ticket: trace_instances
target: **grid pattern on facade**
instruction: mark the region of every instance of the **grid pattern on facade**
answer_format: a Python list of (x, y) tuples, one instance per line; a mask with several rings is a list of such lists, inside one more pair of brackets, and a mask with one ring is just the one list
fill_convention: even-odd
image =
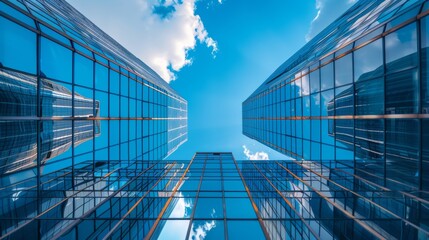
[(79, 164), (83, 161), (120, 161), (124, 166), (138, 160), (157, 160), (165, 158), (187, 140), (187, 102), (174, 91), (152, 70), (98, 28), (63, 0), (44, 1), (32, 0), (2, 1), (0, 3), (0, 106), (0, 173), (8, 174), (36, 166), (40, 174)]
[[(12, 1), (0, 0), (0, 220), (0, 238), (19, 239), (37, 238), (42, 239), (52, 239), (61, 235), (79, 238), (92, 238), (103, 234), (86, 229), (114, 229), (114, 225), (124, 216), (122, 211), (130, 208), (141, 198), (153, 190), (160, 191), (156, 184), (164, 185), (164, 192), (171, 189), (164, 183), (182, 167), (174, 164), (158, 166), (153, 160), (163, 159), (174, 151), (187, 140), (187, 102), (172, 89), (152, 70), (98, 28), (63, 0), (44, 1), (40, 0), (18, 0)], [(156, 218), (155, 213), (160, 211), (166, 199), (155, 195), (145, 199), (137, 217), (144, 215)], [(149, 231), (152, 223), (148, 221), (140, 227)], [(81, 221), (94, 216), (101, 221)], [(146, 233), (142, 230), (136, 238)], [(74, 233), (70, 228), (78, 229)]]
[(427, 48), (429, 44), (429, 3), (425, 1), (395, 1), (358, 1), (354, 6), (306, 45), (284, 64), (243, 103), (243, 133), (276, 150), (299, 160), (325, 161), (334, 160), (350, 162), (351, 166), (370, 178), (382, 177), (379, 184), (400, 189), (429, 190), (428, 161), (429, 141), (427, 131), (429, 127), (428, 55)]
[[(429, 237), (428, 222), (428, 202), (423, 194), (418, 197), (410, 191), (396, 191), (379, 185), (360, 176), (347, 164), (332, 161), (321, 163), (309, 161), (236, 161), (231, 153), (197, 153), (191, 161), (150, 161), (145, 168), (137, 162), (127, 167), (118, 167), (112, 170), (107, 164), (95, 166), (89, 162), (75, 167), (72, 174), (66, 168), (42, 177), (40, 189), (35, 187), (36, 177), (28, 178), (18, 184), (1, 188), (2, 203), (0, 223), (3, 239), (20, 239), (30, 232), (38, 233), (41, 239), (61, 238), (67, 239), (231, 239), (413, 239)], [(38, 207), (42, 213), (37, 214)]]

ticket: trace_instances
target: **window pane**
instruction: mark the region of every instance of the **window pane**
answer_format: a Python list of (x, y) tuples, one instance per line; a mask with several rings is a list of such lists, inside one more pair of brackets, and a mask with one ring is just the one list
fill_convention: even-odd
[(72, 52), (68, 49), (45, 38), (41, 38), (41, 71), (46, 77), (67, 82), (72, 83)]
[(109, 84), (108, 73), (108, 69), (105, 67), (97, 63), (95, 66), (95, 87), (100, 90), (108, 91)]
[(0, 70), (0, 80), (2, 84), (0, 84), (0, 89), (1, 94), (0, 101), (0, 116), (36, 116), (37, 100), (37, 88), (36, 90), (37, 82), (37, 77), (7, 70)]
[(346, 86), (335, 89), (336, 94), (335, 97), (335, 115), (354, 115), (354, 94), (353, 85), (349, 85), (347, 86)]
[(409, 114), (418, 112), (418, 84), (418, 73), (417, 69), (412, 69), (401, 72), (389, 75), (386, 78), (386, 114)]
[(226, 214), (228, 218), (256, 218), (256, 215), (249, 198), (225, 198), (226, 208)]
[(426, 191), (429, 190), (429, 119), (426, 119), (422, 120), (422, 134), (423, 132), (422, 139), (422, 170), (422, 174), (423, 184), (422, 189)]
[(309, 75), (306, 75), (301, 78), (301, 92), (302, 96), (304, 96), (309, 95), (310, 91), (309, 84)]
[(384, 72), (383, 65), (383, 57), (382, 40), (380, 39), (363, 47), (359, 49), (354, 52), (354, 77), (355, 81), (370, 79), (381, 76)]
[(320, 82), (319, 69), (316, 70), (310, 73), (310, 79), (311, 93), (314, 93), (320, 91)]
[(373, 80), (357, 82), (355, 85), (356, 103), (356, 115), (375, 115), (384, 114), (384, 79), (380, 78), (382, 79), (377, 79)]
[[(196, 220), (192, 222), (192, 229), (190, 235), (190, 239), (193, 239), (198, 240), (196, 239), (213, 240), (224, 239), (224, 221), (220, 220)], [(176, 238), (176, 236), (173, 237)]]
[(355, 147), (356, 159), (363, 159), (362, 164), (360, 164), (359, 168), (376, 174), (380, 176), (383, 176), (384, 162), (384, 120), (355, 120), (355, 132), (356, 136), (355, 141)]
[(325, 90), (328, 89), (333, 88), (334, 84), (333, 64), (332, 62), (327, 65), (321, 68), (321, 90)]
[(222, 198), (199, 198), (197, 204), (195, 212), (195, 218), (205, 218), (209, 219), (214, 218), (223, 218), (223, 207)]
[(352, 72), (353, 74), (352, 65), (352, 56), (353, 55), (349, 54), (335, 61), (335, 84), (336, 86), (340, 86), (351, 83), (353, 81), (353, 77)]
[(417, 36), (416, 25), (417, 24), (413, 23), (394, 32), (386, 36), (385, 40), (386, 56), (386, 64), (387, 73), (395, 72), (417, 66), (418, 62), (417, 55)]
[(334, 96), (334, 90), (328, 90), (321, 93), (321, 116), (332, 116), (334, 115), (333, 111), (334, 101), (333, 102)]
[[(419, 178), (419, 122), (418, 120), (390, 119), (386, 119), (386, 161), (387, 165), (386, 167), (387, 177), (396, 181), (389, 184), (395, 189), (400, 189), (418, 186)], [(397, 183), (401, 183), (409, 185), (408, 187)]]
[(120, 75), (121, 91), (121, 95), (124, 96), (128, 96), (128, 78), (125, 76), (121, 74)]
[(77, 84), (88, 87), (93, 88), (93, 61), (79, 54), (75, 54), (75, 68), (74, 83)]
[(7, 67), (34, 74), (36, 73), (36, 34), (0, 16), (0, 65)]
[(111, 70), (110, 71), (110, 92), (113, 93), (119, 94), (119, 73), (115, 71)]
[(42, 108), (42, 116), (49, 116), (68, 117), (72, 116), (72, 94), (71, 89), (72, 89), (71, 85), (65, 84), (61, 84), (51, 81), (42, 78), (41, 82), (42, 86), (41, 85)]
[[(265, 237), (258, 221), (232, 221), (232, 220), (227, 222), (228, 226), (228, 239), (245, 239), (249, 240), (258, 239), (265, 239)], [(242, 229), (246, 229), (246, 231), (242, 231)]]
[(429, 113), (429, 49), (428, 51), (429, 43), (429, 17), (426, 17), (422, 19), (421, 24), (422, 32), (421, 51), (422, 67), (421, 65), (422, 77), (422, 113), (427, 114)]

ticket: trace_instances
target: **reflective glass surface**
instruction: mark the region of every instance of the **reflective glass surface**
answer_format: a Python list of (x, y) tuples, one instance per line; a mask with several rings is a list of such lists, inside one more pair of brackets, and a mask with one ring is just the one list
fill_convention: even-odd
[[(151, 69), (126, 50), (63, 0), (44, 1), (32, 0), (0, 1), (0, 188), (2, 193), (0, 198), (0, 239), (52, 239), (61, 236), (65, 239), (88, 239), (107, 234), (105, 225), (113, 226), (123, 215), (124, 209), (133, 206), (142, 196), (149, 197), (142, 200), (143, 208), (138, 207), (140, 217), (156, 218), (167, 198), (149, 194), (151, 187), (166, 184), (165, 176), (182, 169), (183, 165), (162, 165), (160, 171), (150, 170), (149, 165), (156, 169), (156, 163), (150, 161), (163, 159), (174, 151), (187, 140), (187, 101), (181, 97)], [(144, 229), (150, 221), (131, 222), (127, 219), (123, 224), (136, 224)], [(130, 233), (133, 238), (143, 238), (145, 231)], [(174, 189), (174, 184), (162, 190)], [(148, 211), (149, 206), (158, 211)]]
[[(429, 44), (427, 11), (423, 7), (426, 1), (377, 0), (373, 1), (359, 1), (338, 19), (331, 24), (283, 64), (257, 89), (242, 103), (243, 117), (243, 134), (297, 160), (308, 160), (322, 163), (329, 160), (344, 162), (360, 171), (367, 179), (371, 179), (382, 186), (386, 186), (399, 190), (427, 190), (426, 179), (426, 159), (424, 154), (429, 146), (425, 140), (425, 124), (428, 118), (428, 73), (427, 48)], [(310, 78), (310, 95), (302, 94), (309, 90), (302, 80)], [(397, 184), (389, 183), (386, 178)]]

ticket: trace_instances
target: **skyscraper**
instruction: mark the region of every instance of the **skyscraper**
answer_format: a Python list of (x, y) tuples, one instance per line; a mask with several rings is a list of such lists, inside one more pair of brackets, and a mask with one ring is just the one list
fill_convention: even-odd
[[(199, 152), (189, 161), (150, 161), (147, 167), (129, 166), (106, 176), (106, 166), (100, 166), (75, 169), (75, 185), (70, 175), (64, 175), (64, 170), (50, 174), (50, 188), (41, 192), (42, 198), (35, 198), (31, 190), (25, 189), (14, 195), (12, 204), (6, 206), (10, 211), (4, 214), (4, 207), (0, 219), (2, 228), (11, 226), (11, 223), (21, 222), (21, 228), (9, 232), (9, 239), (24, 238), (28, 232), (38, 233), (41, 239), (63, 238), (70, 239), (265, 239), (413, 239), (429, 237), (429, 233), (425, 224), (428, 220), (427, 203), (419, 202), (406, 192), (393, 192), (363, 179), (356, 175), (350, 167), (337, 161), (319, 163), (312, 161), (237, 161), (230, 152)], [(32, 215), (38, 202), (53, 205), (39, 216)], [(31, 218), (22, 217), (24, 213)]]
[[(60, 234), (66, 226), (72, 226), (83, 215), (93, 213), (98, 205), (109, 201), (117, 190), (123, 188), (139, 177), (132, 173), (140, 173), (150, 165), (150, 161), (163, 159), (174, 151), (187, 140), (187, 102), (150, 68), (63, 0), (27, 0), (5, 1), (0, 2), (0, 180), (1, 184), (0, 237), (17, 238), (29, 238), (51, 238)], [(113, 198), (116, 202), (105, 203), (114, 211), (108, 216), (114, 218), (117, 204), (124, 204), (126, 198)], [(150, 183), (150, 176), (132, 186), (142, 191), (144, 184)], [(130, 189), (129, 195), (137, 194)]]
[(262, 85), (243, 102), (243, 133), (248, 136), (264, 144), (297, 160), (308, 160), (319, 162), (336, 160), (348, 165), (356, 170), (358, 175), (393, 190), (421, 191), (429, 189), (429, 143), (428, 88), (429, 84), (427, 59), (429, 40), (429, 3), (425, 1), (411, 1), (390, 0), (386, 1), (359, 1), (338, 19), (322, 31), (276, 70)]

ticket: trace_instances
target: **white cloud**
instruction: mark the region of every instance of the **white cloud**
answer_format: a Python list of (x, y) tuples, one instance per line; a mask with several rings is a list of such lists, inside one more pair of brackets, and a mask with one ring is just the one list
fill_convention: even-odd
[[(203, 225), (198, 224), (196, 229), (194, 229), (194, 223), (192, 226), (192, 231), (190, 239), (195, 239), (202, 240), (206, 237), (208, 232), (214, 228), (216, 228), (216, 221), (214, 220), (210, 220), (212, 221), (207, 221), (202, 224)], [(212, 209), (212, 213), (211, 216), (214, 217), (215, 213), (215, 209)]]
[(214, 39), (210, 37), (199, 15), (196, 14), (196, 0), (184, 0), (180, 1), (172, 0), (161, 1), (157, 0), (129, 0), (125, 1), (113, 0), (99, 0), (95, 1), (77, 0), (70, 0), (69, 2), (102, 29), (156, 71), (162, 78), (168, 82), (176, 78), (175, 73), (181, 70), (184, 66), (192, 64), (192, 60), (189, 56), (189, 51), (195, 48), (198, 43), (202, 44), (211, 49), (213, 58), (218, 50), (217, 43)]
[(269, 155), (265, 152), (261, 151), (259, 152), (253, 153), (245, 146), (247, 145), (243, 145), (243, 152), (249, 161), (250, 160), (269, 160)]
[(339, 17), (358, 0), (316, 0), (316, 7), (317, 13), (311, 23), (310, 29), (306, 36), (306, 41), (309, 41), (315, 36), (322, 30)]

